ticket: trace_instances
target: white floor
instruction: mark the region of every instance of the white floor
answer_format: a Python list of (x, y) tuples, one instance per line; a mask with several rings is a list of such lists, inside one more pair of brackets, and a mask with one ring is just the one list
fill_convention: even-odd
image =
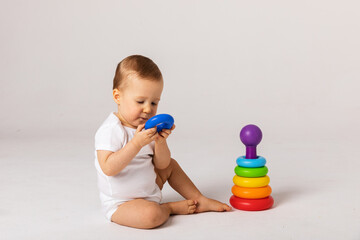
[[(226, 213), (206, 213), (184, 216), (172, 216), (165, 225), (153, 230), (141, 230), (124, 227), (106, 221), (100, 211), (93, 160), (93, 139), (89, 137), (17, 137), (0, 138), (0, 239), (163, 239), (328, 239), (360, 239), (360, 210), (359, 149), (355, 142), (341, 144), (333, 141), (292, 143), (278, 143), (262, 142), (258, 154), (267, 158), (275, 206), (270, 210), (258, 212), (248, 212), (236, 210)], [(173, 155), (203, 193), (210, 197), (227, 202), (231, 194), (233, 172), (236, 157), (243, 154), (244, 149), (239, 140), (229, 139), (221, 146), (213, 139), (183, 139), (178, 136), (170, 142)], [(164, 190), (164, 201), (180, 200), (181, 198), (167, 185)]]

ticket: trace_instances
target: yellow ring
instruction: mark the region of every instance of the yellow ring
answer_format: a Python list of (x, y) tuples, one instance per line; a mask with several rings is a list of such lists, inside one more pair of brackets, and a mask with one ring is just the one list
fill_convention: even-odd
[(263, 187), (269, 184), (270, 180), (270, 179), (267, 175), (263, 177), (254, 178), (250, 178), (242, 177), (236, 175), (233, 177), (233, 181), (235, 185), (242, 187)]

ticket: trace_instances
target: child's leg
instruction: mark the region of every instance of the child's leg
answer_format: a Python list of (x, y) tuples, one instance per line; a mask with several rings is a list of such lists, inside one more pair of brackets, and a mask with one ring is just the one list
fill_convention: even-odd
[(137, 199), (121, 204), (113, 215), (111, 220), (116, 223), (122, 225), (137, 228), (148, 229), (157, 227), (165, 223), (171, 214), (189, 214), (193, 213), (196, 209), (196, 202), (192, 200), (187, 200), (175, 202), (160, 204), (142, 199)]
[(157, 183), (162, 190), (163, 185), (167, 180), (169, 182), (170, 186), (186, 199), (189, 199), (197, 201), (197, 207), (196, 212), (217, 211), (229, 211), (232, 209), (228, 205), (212, 199), (207, 198), (201, 194), (201, 193), (190, 179), (175, 160), (171, 158), (171, 162), (168, 168), (162, 170), (156, 169), (158, 176)]

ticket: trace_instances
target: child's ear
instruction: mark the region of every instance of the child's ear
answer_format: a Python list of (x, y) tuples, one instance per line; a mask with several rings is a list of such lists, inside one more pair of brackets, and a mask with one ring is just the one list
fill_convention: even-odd
[(119, 90), (117, 89), (113, 89), (113, 97), (114, 101), (118, 104), (120, 104), (120, 99), (121, 95)]

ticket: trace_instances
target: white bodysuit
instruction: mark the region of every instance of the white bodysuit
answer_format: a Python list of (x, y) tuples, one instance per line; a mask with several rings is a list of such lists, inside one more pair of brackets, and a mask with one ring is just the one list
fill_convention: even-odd
[(111, 221), (111, 217), (119, 205), (130, 200), (140, 198), (160, 203), (162, 196), (161, 191), (156, 182), (156, 175), (152, 161), (152, 159), (154, 152), (154, 142), (151, 143), (143, 147), (135, 157), (121, 172), (114, 176), (108, 176), (104, 174), (98, 162), (96, 150), (105, 150), (115, 152), (124, 147), (134, 136), (136, 129), (123, 126), (117, 116), (112, 112), (107, 119), (103, 123), (97, 131), (95, 137), (95, 165), (97, 172), (98, 186), (100, 193), (100, 198), (104, 213), (107, 219)]

